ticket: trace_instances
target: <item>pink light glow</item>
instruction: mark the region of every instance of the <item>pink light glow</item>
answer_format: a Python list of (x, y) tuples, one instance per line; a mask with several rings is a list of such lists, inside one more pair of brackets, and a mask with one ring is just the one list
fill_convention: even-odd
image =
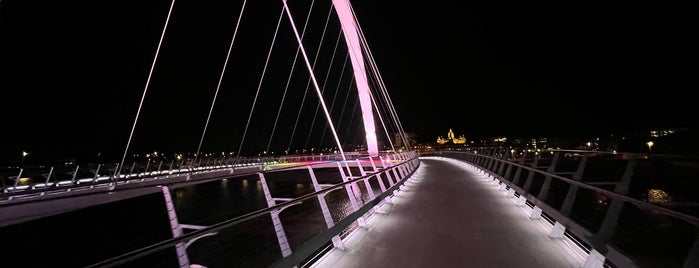
[(378, 150), (371, 102), (369, 86), (367, 80), (363, 56), (355, 21), (350, 5), (349, 0), (333, 0), (333, 4), (340, 20), (350, 56), (354, 72), (355, 79), (359, 95), (360, 105), (361, 105), (367, 144), (368, 153), (372, 156), (378, 156)]

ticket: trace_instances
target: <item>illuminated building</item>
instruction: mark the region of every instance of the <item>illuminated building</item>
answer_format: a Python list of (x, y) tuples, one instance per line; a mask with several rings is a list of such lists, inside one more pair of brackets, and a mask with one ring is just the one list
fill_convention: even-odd
[(437, 143), (440, 144), (445, 144), (449, 143), (456, 144), (464, 144), (466, 143), (466, 139), (464, 135), (461, 135), (461, 136), (457, 138), (452, 130), (453, 129), (449, 129), (448, 134), (446, 139), (440, 136), (437, 137)]
[(672, 129), (668, 129), (670, 130), (651, 130), (650, 132), (650, 136), (653, 137), (662, 137), (667, 136), (674, 133), (676, 131)]

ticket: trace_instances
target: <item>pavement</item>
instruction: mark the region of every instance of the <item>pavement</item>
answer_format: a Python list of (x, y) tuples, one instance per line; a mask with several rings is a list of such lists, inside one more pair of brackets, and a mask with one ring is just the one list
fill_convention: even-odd
[(493, 184), (461, 163), (443, 158), (426, 157), (421, 159), (420, 167), (409, 181), (410, 186), (393, 198), (386, 213), (376, 213), (369, 217), (366, 227), (359, 229), (343, 240), (344, 249), (333, 249), (312, 266), (315, 267), (545, 267), (582, 267), (588, 254), (566, 238), (549, 238), (551, 224), (542, 219), (528, 219), (531, 209), (527, 206), (515, 206), (514, 198), (508, 197)]

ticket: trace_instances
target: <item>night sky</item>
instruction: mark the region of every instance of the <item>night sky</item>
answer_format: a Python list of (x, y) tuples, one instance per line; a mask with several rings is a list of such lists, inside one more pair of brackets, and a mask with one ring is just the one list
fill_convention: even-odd
[[(697, 126), (695, 90), (699, 88), (699, 21), (696, 9), (660, 9), (641, 6), (590, 8), (482, 8), (434, 3), (418, 5), (403, 1), (373, 1), (357, 0), (352, 2), (406, 131), (417, 133), (419, 141), (431, 141), (451, 128), (467, 137), (598, 135), (624, 131)], [(1, 0), (0, 7), (0, 105), (3, 127), (0, 155), (2, 162), (16, 162), (24, 149), (37, 159), (74, 156), (116, 158), (123, 153), (169, 6), (170, 1), (140, 1), (136, 3), (93, 1), (33, 1)], [(242, 1), (180, 1), (176, 2), (130, 151), (192, 152), (196, 151)], [(203, 145), (204, 152), (237, 151), (281, 8), (281, 1), (249, 1)], [(250, 154), (266, 148), (297, 45), (286, 16), (281, 24), (280, 31), (242, 151)], [(337, 100), (333, 112), (334, 121), (344, 114), (338, 133), (346, 144), (362, 143), (359, 114), (348, 124), (356, 94), (348, 96), (350, 66), (339, 80), (346, 49), (341, 42), (326, 85), (325, 101)], [(286, 149), (309, 76), (299, 59), (270, 149), (277, 152)], [(326, 119), (319, 114), (311, 132), (317, 97), (311, 86), (291, 148), (329, 146), (333, 140), (324, 129)], [(313, 58), (319, 42), (330, 1), (316, 1), (304, 43)], [(332, 14), (315, 76), (324, 81), (340, 25)], [(311, 1), (291, 1), (297, 27), (301, 28)], [(343, 113), (341, 102), (348, 100)]]

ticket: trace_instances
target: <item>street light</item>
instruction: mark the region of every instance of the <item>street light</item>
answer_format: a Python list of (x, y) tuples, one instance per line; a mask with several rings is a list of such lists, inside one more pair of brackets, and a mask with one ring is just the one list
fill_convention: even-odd
[(649, 152), (651, 152), (652, 147), (654, 144), (654, 142), (653, 141), (649, 141), (645, 144), (648, 146)]
[(22, 151), (21, 164), (22, 168), (24, 165), (24, 160), (25, 158), (29, 153), (25, 151)]

